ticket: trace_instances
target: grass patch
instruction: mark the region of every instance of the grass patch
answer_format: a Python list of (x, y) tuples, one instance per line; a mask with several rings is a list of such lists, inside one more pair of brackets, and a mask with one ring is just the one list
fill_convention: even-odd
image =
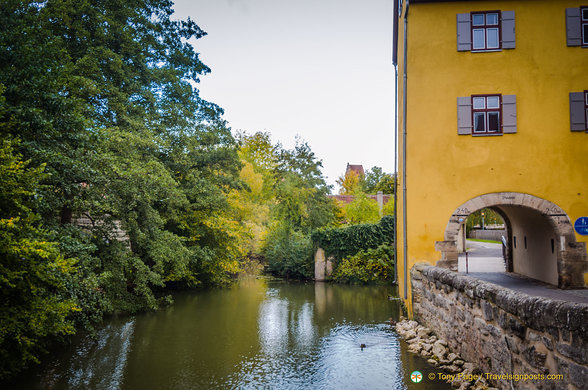
[(478, 239), (468, 238), (466, 239), (470, 241), (481, 242), (490, 243), (501, 244), (501, 241), (488, 240), (482, 239)]

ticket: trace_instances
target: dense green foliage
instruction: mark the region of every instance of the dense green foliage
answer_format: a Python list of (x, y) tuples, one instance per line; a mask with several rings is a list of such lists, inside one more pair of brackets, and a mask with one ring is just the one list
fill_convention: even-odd
[(309, 235), (305, 234), (299, 230), (289, 229), (285, 224), (277, 224), (269, 233), (266, 239), (263, 253), (271, 272), (275, 275), (287, 278), (300, 279), (311, 279), (314, 275), (312, 244)]
[(298, 140), (292, 150), (271, 143), (267, 133), (232, 135), (218, 106), (201, 99), (195, 86), (208, 70), (190, 43), (206, 34), (192, 20), (174, 21), (171, 0), (90, 1), (86, 0), (4, 0), (0, 9), (0, 290), (0, 377), (10, 376), (38, 358), (51, 341), (72, 333), (81, 326), (89, 330), (107, 314), (152, 310), (169, 301), (169, 289), (226, 285), (240, 272), (246, 260), (264, 255), (270, 270), (277, 275), (294, 278), (312, 277), (312, 231), (336, 224), (336, 208), (321, 172), (321, 163), (305, 142)]
[(337, 266), (332, 276), (333, 280), (340, 283), (359, 284), (368, 284), (389, 282), (393, 279), (394, 271), (394, 253), (393, 248), (386, 244), (383, 244), (374, 249), (361, 250), (354, 255), (344, 258)]
[(79, 310), (74, 301), (67, 293), (67, 285), (73, 278), (75, 260), (63, 258), (54, 242), (50, 242), (49, 233), (40, 227), (40, 218), (33, 210), (36, 205), (36, 198), (40, 180), (44, 178), (43, 167), (32, 168), (14, 150), (16, 142), (5, 140), (0, 145), (0, 201), (2, 205), (0, 214), (0, 377), (10, 374), (31, 361), (37, 361), (37, 354), (41, 351), (48, 336), (57, 336), (73, 333), (74, 329), (71, 314)]
[[(279, 144), (273, 146), (268, 133), (257, 133), (253, 135), (239, 134), (240, 155), (246, 167), (249, 163), (254, 170), (246, 175), (251, 178), (250, 183), (257, 187), (258, 197), (253, 200), (258, 211), (254, 226), (257, 233), (252, 235), (252, 248), (258, 248), (266, 261), (270, 272), (275, 275), (288, 278), (309, 279), (313, 274), (312, 244), (310, 238), (311, 232), (321, 227), (332, 225), (335, 221), (335, 203), (327, 197), (329, 191), (321, 172), (322, 162), (315, 157), (308, 144), (298, 139), (293, 150), (285, 149)], [(258, 183), (252, 179), (258, 174)]]
[(363, 186), (362, 190), (369, 194), (375, 194), (379, 191), (381, 191), (385, 194), (394, 194), (394, 189), (395, 175), (389, 173), (383, 172), (382, 168), (375, 166), (370, 169), (366, 171), (365, 176), (363, 182)]
[(369, 198), (362, 192), (356, 192), (354, 200), (345, 206), (344, 210), (347, 223), (353, 225), (358, 224), (375, 223), (379, 221), (380, 217), (380, 213), (377, 201)]
[(342, 228), (332, 228), (317, 230), (312, 235), (312, 239), (314, 246), (323, 248), (327, 257), (332, 256), (339, 261), (347, 257), (353, 256), (361, 250), (375, 249), (384, 244), (390, 244), (393, 242), (394, 222), (394, 218), (390, 216), (385, 216), (376, 224), (368, 224), (354, 225)]
[(364, 175), (358, 175), (355, 171), (349, 170), (342, 176), (338, 178), (337, 183), (340, 187), (339, 193), (343, 195), (353, 195), (358, 192), (362, 192), (367, 194), (374, 195), (381, 190), (385, 194), (394, 194), (395, 175), (383, 171), (380, 167), (375, 166), (366, 171)]
[(505, 223), (502, 218), (497, 212), (490, 208), (484, 208), (474, 212), (467, 218), (466, 223), (466, 229), (467, 235), (476, 226), (480, 228), (484, 227), (488, 225), (501, 225)]
[[(41, 1), (5, 0), (0, 8), (0, 136), (2, 148), (2, 196), (0, 200), (1, 219), (2, 317), (0, 340), (1, 376), (10, 375), (30, 361), (35, 361), (49, 338), (74, 332), (74, 325), (90, 327), (108, 313), (155, 309), (164, 298), (165, 288), (226, 284), (238, 269), (240, 226), (227, 195), (242, 188), (237, 144), (220, 115), (223, 110), (201, 99), (193, 85), (208, 70), (187, 40), (206, 34), (192, 21), (173, 21), (170, 0), (94, 1), (53, 0)], [(79, 221), (82, 216), (86, 221), (81, 228)]]

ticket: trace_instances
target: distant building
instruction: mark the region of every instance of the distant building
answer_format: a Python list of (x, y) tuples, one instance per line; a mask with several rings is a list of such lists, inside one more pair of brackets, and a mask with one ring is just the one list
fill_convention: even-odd
[[(355, 198), (355, 196), (353, 195), (328, 195), (328, 197), (344, 204), (348, 204), (352, 202)], [(388, 202), (391, 198), (391, 195), (387, 194), (381, 194), (381, 202), (382, 206), (388, 203)], [(372, 199), (380, 203), (380, 201), (378, 198), (379, 195), (365, 195), (370, 199)]]
[(346, 175), (351, 171), (355, 173), (360, 177), (365, 177), (365, 174), (364, 169), (362, 165), (350, 165), (348, 162), (347, 165), (345, 175)]

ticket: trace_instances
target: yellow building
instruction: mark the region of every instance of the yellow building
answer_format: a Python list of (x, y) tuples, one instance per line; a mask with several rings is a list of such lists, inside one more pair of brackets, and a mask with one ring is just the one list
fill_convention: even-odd
[(397, 257), (399, 289), (411, 311), (410, 268), (420, 261), (456, 270), (459, 243), (463, 236), (463, 223), (472, 212), (487, 207), (494, 209), (504, 218), (508, 230), (507, 269), (563, 288), (583, 288), (587, 279), (588, 198), (588, 1), (558, 0), (467, 1), (398, 0), (396, 52), (398, 67), (398, 150), (399, 170), (397, 224)]

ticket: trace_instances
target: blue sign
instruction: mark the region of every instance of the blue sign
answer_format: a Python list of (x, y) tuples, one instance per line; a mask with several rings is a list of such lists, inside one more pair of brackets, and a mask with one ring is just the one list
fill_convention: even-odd
[(588, 235), (588, 217), (579, 217), (575, 222), (574, 226), (577, 233), (581, 235)]

